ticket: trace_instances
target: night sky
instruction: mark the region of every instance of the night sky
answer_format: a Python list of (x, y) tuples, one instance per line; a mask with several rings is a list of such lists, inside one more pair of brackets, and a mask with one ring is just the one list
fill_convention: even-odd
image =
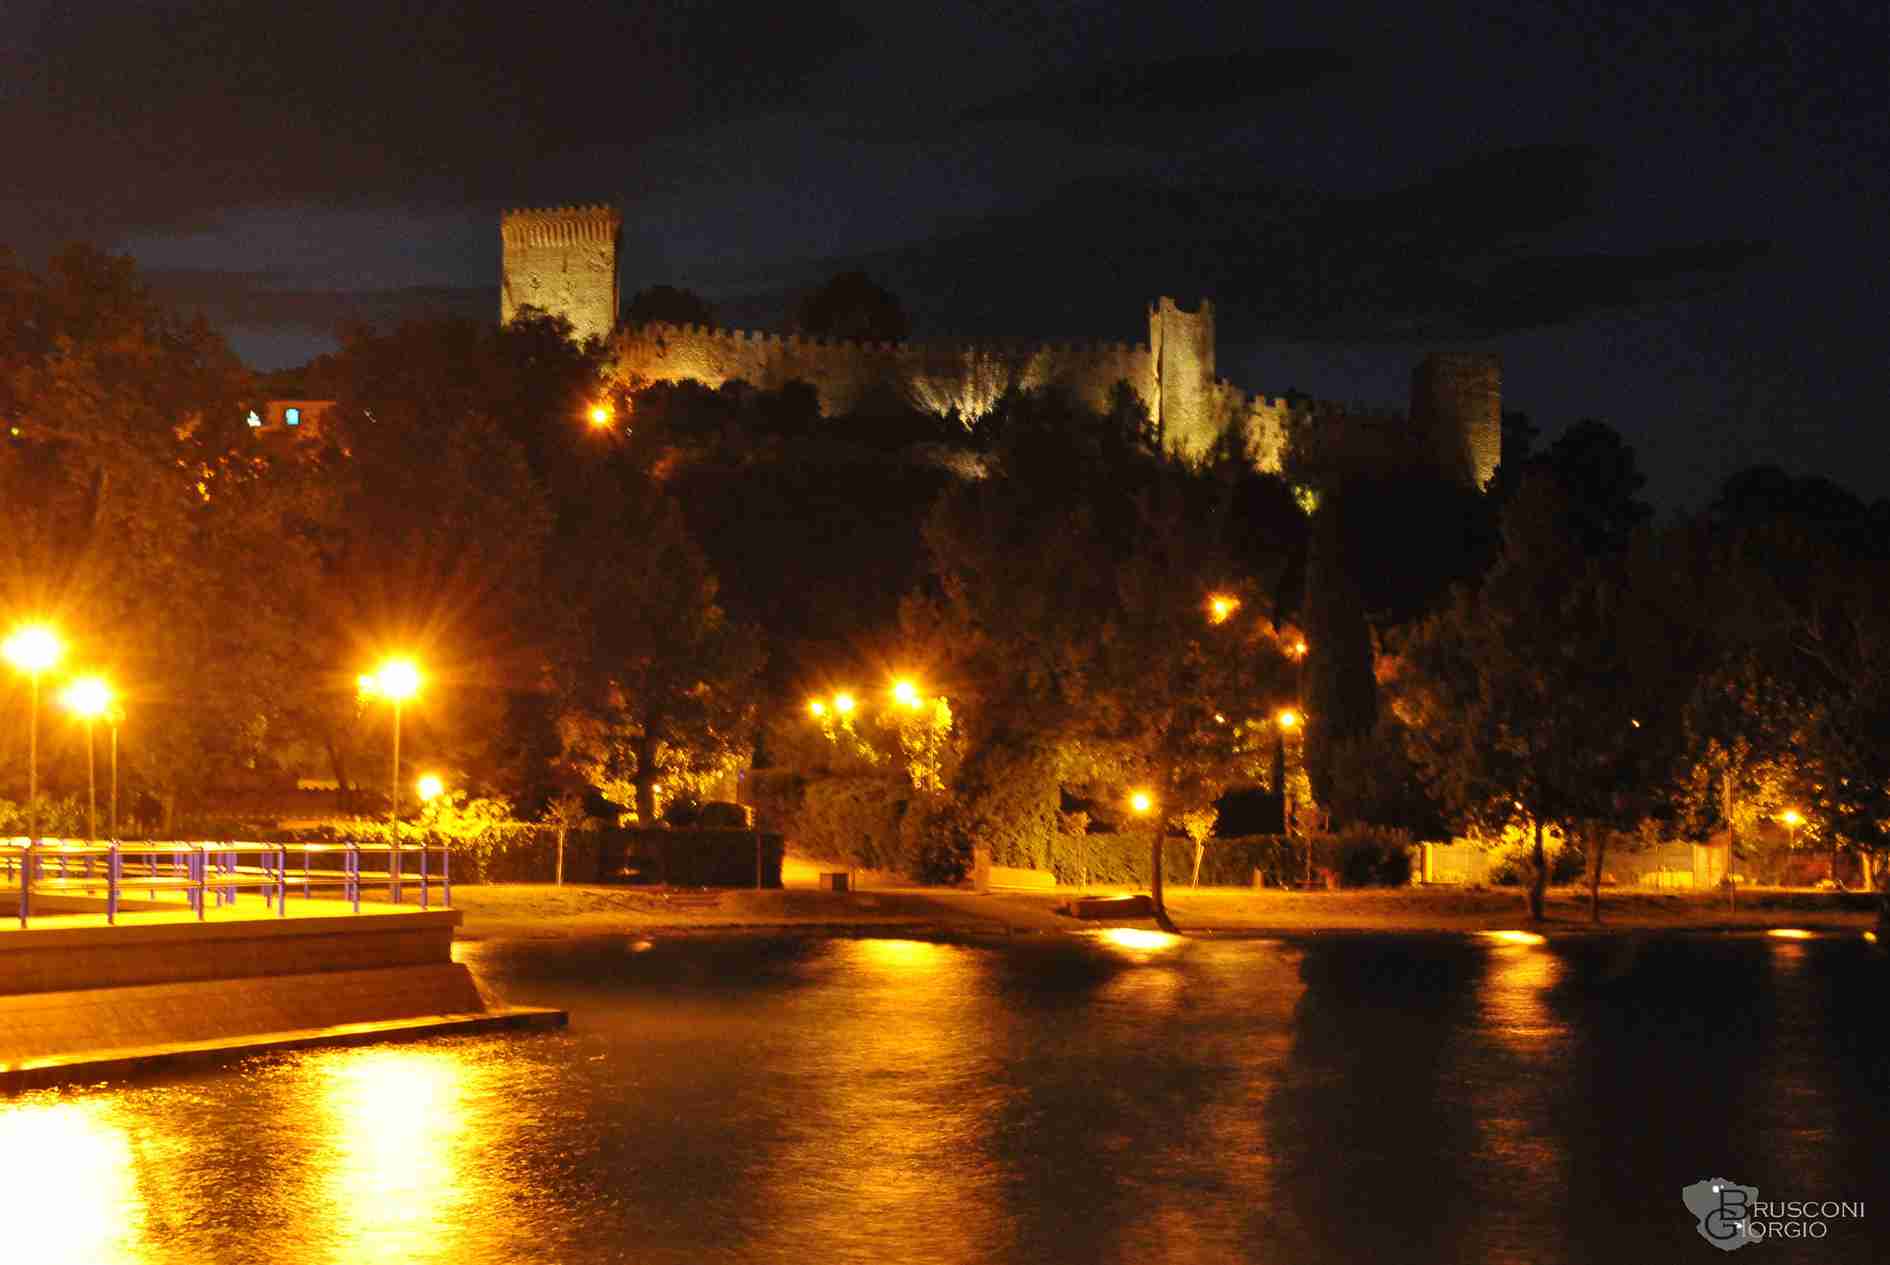
[(331, 346), (339, 322), (442, 310), (497, 319), (498, 213), (505, 206), (612, 200), (625, 211), (624, 293), (663, 281), (703, 291), (731, 324), (779, 326), (795, 291), (843, 266), (865, 265), (907, 300), (917, 332), (1145, 338), (1144, 304), (1160, 292), (1218, 304), (1222, 374), (1248, 389), (1396, 403), (1426, 348), (1491, 348), (1504, 357), (1507, 399), (1551, 434), (1583, 415), (1613, 422), (1636, 444), (1662, 507), (1695, 503), (1728, 471), (1761, 461), (1831, 477), (1870, 497), (1887, 495), (1886, 155), (1890, 153), (1890, 27), (1882, 3), (1303, 6), (1048, 3), (516, 5), (122, 3), (11, 0), (1, 18), (0, 136), (6, 137), (0, 239), (31, 263), (73, 237), (130, 252), (166, 296), (210, 313), (253, 366), (292, 366)]

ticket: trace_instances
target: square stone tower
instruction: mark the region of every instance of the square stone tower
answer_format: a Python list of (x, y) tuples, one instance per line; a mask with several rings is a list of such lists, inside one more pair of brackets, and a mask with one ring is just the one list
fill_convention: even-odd
[(608, 337), (615, 327), (618, 308), (618, 259), (622, 214), (607, 204), (506, 211), (501, 222), (502, 250), (501, 322), (509, 322), (521, 307), (530, 306), (570, 320), (575, 338)]
[(1187, 455), (1200, 455), (1215, 441), (1221, 421), (1215, 408), (1216, 338), (1213, 305), (1204, 298), (1194, 314), (1181, 310), (1172, 298), (1163, 295), (1149, 309), (1150, 381), (1143, 395), (1168, 447)]
[(1441, 470), (1448, 476), (1480, 490), (1487, 485), (1501, 459), (1502, 376), (1500, 362), (1495, 355), (1475, 353), (1431, 353), (1415, 368), (1412, 379), (1411, 416), (1417, 430), (1431, 445)]

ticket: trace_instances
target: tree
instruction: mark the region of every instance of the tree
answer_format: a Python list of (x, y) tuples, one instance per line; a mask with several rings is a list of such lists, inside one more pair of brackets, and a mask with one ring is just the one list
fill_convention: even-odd
[(592, 784), (626, 783), (633, 787), (639, 822), (646, 827), (656, 822), (658, 784), (687, 781), (730, 767), (750, 751), (756, 719), (756, 686), (764, 658), (756, 630), (729, 620), (717, 600), (717, 583), (674, 502), (626, 471), (617, 496), (595, 503), (588, 547), (561, 562), (560, 584), (575, 615), (575, 637), (562, 671), (567, 684), (569, 748), (590, 772)]
[(1613, 819), (1622, 810), (1612, 796), (1633, 756), (1638, 684), (1620, 636), (1622, 587), (1619, 575), (1585, 553), (1578, 535), (1578, 519), (1559, 483), (1540, 474), (1529, 477), (1504, 515), (1502, 551), (1491, 573), (1477, 591), (1460, 587), (1449, 607), (1417, 625), (1404, 640), (1397, 707), (1414, 760), (1429, 787), (1459, 820), (1493, 831), (1521, 822), (1533, 832), (1533, 874), (1527, 898), (1532, 919), (1542, 919), (1548, 870), (1542, 836), (1549, 826), (1573, 832), (1584, 822)]
[(280, 689), (294, 670), (314, 559), (296, 525), (323, 494), (295, 463), (267, 453), (242, 423), (253, 384), (228, 349), (201, 320), (184, 320), (154, 302), (129, 261), (80, 246), (56, 254), (42, 278), (0, 263), (0, 404), (9, 432), (0, 452), (0, 493), (9, 509), (8, 531), (0, 535), (0, 605), (59, 622), (76, 663), (106, 672), (129, 701), (126, 724), (127, 783), (157, 787), (172, 826), (178, 805), (223, 771), (264, 761), (281, 725)]
[(620, 319), (624, 325), (637, 326), (653, 322), (711, 327), (716, 324), (712, 306), (702, 297), (693, 291), (666, 284), (660, 284), (638, 291), (627, 304)]
[(839, 274), (804, 297), (797, 309), (793, 324), (794, 330), (804, 334), (857, 341), (884, 342), (902, 342), (909, 334), (909, 323), (903, 306), (896, 296), (873, 281), (865, 272), (857, 270)]
[[(1256, 739), (1277, 707), (1291, 699), (1291, 668), (1252, 580), (1229, 562), (1226, 485), (1155, 450), (1144, 427), (1111, 425), (1055, 394), (1019, 393), (999, 403), (1001, 421), (992, 477), (954, 487), (941, 499), (925, 529), (939, 585), (935, 596), (908, 604), (908, 628), (930, 631), (933, 659), (966, 700), (968, 754), (959, 788), (974, 818), (982, 802), (1000, 802), (1025, 782), (1045, 804), (1038, 819), (1053, 825), (1058, 780), (1108, 788), (1101, 797), (1120, 802), (1140, 788), (1158, 808), (1151, 844), (1152, 890), (1158, 923), (1173, 929), (1163, 899), (1161, 852), (1167, 822), (1193, 823), (1256, 758)], [(1225, 599), (1218, 623), (1208, 604), (1215, 592)]]
[(544, 814), (544, 820), (555, 827), (556, 832), (555, 885), (562, 886), (564, 871), (565, 843), (570, 830), (582, 828), (590, 821), (583, 797), (573, 792), (564, 792), (547, 803)]

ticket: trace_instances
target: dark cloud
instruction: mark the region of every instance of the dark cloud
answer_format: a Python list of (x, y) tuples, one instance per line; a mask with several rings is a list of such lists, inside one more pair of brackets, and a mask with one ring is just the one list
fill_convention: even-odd
[(301, 331), (329, 338), (351, 325), (364, 324), (386, 327), (411, 319), (442, 316), (497, 320), (498, 288), (487, 286), (413, 286), (368, 290), (312, 289), (291, 284), (273, 274), (174, 269), (144, 271), (142, 275), (160, 299), (189, 313), (200, 314), (219, 326), (262, 330)]
[[(1455, 340), (1508, 333), (1675, 297), (1715, 284), (1765, 252), (1761, 243), (1685, 243), (1606, 251), (1570, 251), (1565, 243), (1605, 213), (1610, 165), (1590, 146), (1540, 145), (1480, 156), (1380, 193), (1341, 195), (1270, 185), (1173, 185), (1104, 180), (1072, 183), (1038, 207), (905, 248), (828, 262), (828, 268), (864, 266), (906, 296), (921, 324), (933, 330), (1119, 336), (1133, 332), (1134, 310), (1124, 310), (1124, 296), (1211, 296), (1237, 326), (1296, 338), (1389, 341), (1416, 339)], [(786, 293), (739, 296), (724, 307), (761, 316), (786, 304)]]
[(226, 0), (164, 0), (140, 6), (77, 1), (46, 6), (24, 34), (21, 80), (0, 105), (11, 152), (0, 196), (35, 208), (28, 225), (53, 230), (64, 212), (73, 230), (188, 224), (256, 204), (500, 202), (537, 196), (549, 170), (561, 184), (541, 195), (566, 201), (585, 194), (559, 160), (603, 147), (593, 188), (614, 188), (627, 150), (644, 140), (795, 105), (816, 73), (865, 39), (864, 27), (839, 9), (709, 0), (705, 3), (559, 4), (541, 9), (489, 0), (442, 3), (251, 4)]
[(1214, 53), (1082, 68), (1044, 76), (1023, 89), (970, 109), (961, 116), (966, 123), (1031, 122), (1055, 127), (1080, 135), (1120, 139), (1161, 135), (1178, 119), (1254, 105), (1268, 99), (1300, 95), (1325, 80), (1354, 69), (1354, 59), (1338, 50), (1316, 48)]

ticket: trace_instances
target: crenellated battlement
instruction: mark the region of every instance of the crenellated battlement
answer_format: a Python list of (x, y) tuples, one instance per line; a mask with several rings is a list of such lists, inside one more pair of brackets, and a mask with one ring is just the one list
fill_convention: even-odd
[(1428, 356), (1415, 372), (1409, 411), (1380, 404), (1312, 402), (1251, 394), (1217, 375), (1215, 308), (1205, 297), (1192, 312), (1165, 295), (1147, 305), (1148, 342), (1080, 341), (990, 337), (880, 342), (833, 339), (796, 333), (659, 322), (617, 327), (617, 246), (622, 220), (616, 208), (601, 203), (506, 211), (500, 220), (504, 259), (501, 318), (507, 321), (526, 304), (569, 318), (577, 336), (609, 338), (616, 373), (626, 378), (700, 382), (713, 388), (738, 379), (768, 391), (798, 380), (816, 388), (823, 413), (835, 415), (880, 405), (911, 406), (975, 422), (1010, 389), (1060, 388), (1097, 411), (1107, 408), (1117, 384), (1126, 381), (1147, 408), (1170, 450), (1192, 456), (1204, 455), (1229, 426), (1245, 426), (1255, 459), (1263, 469), (1283, 469), (1289, 458), (1336, 471), (1432, 468), (1480, 488), (1500, 457), (1501, 369), (1490, 355), (1460, 354)]

